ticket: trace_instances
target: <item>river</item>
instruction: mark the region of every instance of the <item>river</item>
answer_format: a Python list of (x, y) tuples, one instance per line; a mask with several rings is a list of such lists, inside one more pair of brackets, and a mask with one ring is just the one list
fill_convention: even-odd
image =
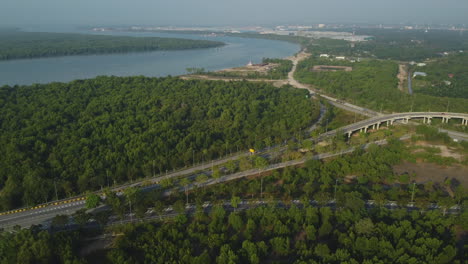
[(186, 68), (192, 67), (203, 68), (210, 71), (246, 65), (250, 61), (256, 63), (261, 62), (263, 57), (278, 58), (290, 56), (299, 51), (299, 45), (280, 41), (241, 38), (221, 36), (211, 37), (198, 35), (148, 32), (143, 33), (133, 32), (106, 32), (94, 33), (90, 31), (80, 30), (55, 31), (47, 30), (49, 32), (64, 32), (135, 36), (139, 37), (147, 36), (212, 40), (226, 42), (226, 46), (218, 48), (176, 51), (161, 51), (138, 53), (75, 56), (71, 56), (5, 61), (0, 61), (0, 86), (7, 85), (27, 85), (35, 83), (66, 82), (78, 79), (85, 79), (103, 75), (126, 76), (142, 75), (158, 77), (170, 75), (180, 75), (186, 73)]

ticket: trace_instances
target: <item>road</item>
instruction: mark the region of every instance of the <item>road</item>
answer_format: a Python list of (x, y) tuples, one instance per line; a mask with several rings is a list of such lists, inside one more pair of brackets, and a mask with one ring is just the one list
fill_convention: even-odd
[[(0, 228), (10, 228), (15, 225), (19, 225), (24, 227), (28, 227), (33, 224), (37, 224), (46, 223), (56, 215), (61, 214), (71, 214), (80, 209), (85, 208), (85, 203), (82, 196), (68, 199), (30, 208), (16, 210), (10, 214), (0, 213)], [(458, 118), (468, 122), (468, 114), (448, 113), (433, 113), (429, 112), (419, 113), (400, 113), (388, 115), (382, 115), (364, 108), (340, 101), (334, 98), (321, 94), (321, 96), (328, 100), (334, 105), (341, 108), (364, 115), (372, 116), (372, 118), (355, 123), (333, 131), (328, 132), (319, 136), (319, 139), (329, 136), (334, 135), (339, 131), (346, 133), (355, 131), (389, 121), (405, 120), (407, 121), (412, 118), (424, 118), (430, 120), (430, 118), (440, 118), (444, 119), (453, 118)], [(210, 161), (190, 168), (183, 169), (155, 177), (150, 178), (113, 188), (113, 190), (119, 193), (124, 189), (130, 187), (143, 187), (147, 185), (154, 185), (165, 179), (181, 177), (181, 176), (192, 175), (198, 171), (206, 170), (210, 168), (250, 154), (249, 152), (244, 152), (214, 161)], [(251, 170), (222, 177), (218, 179), (212, 179), (202, 185), (194, 184), (191, 188), (206, 186), (250, 176), (257, 174), (259, 170)], [(302, 52), (298, 56), (293, 58), (293, 68), (288, 75), (289, 83), (295, 87), (309, 90), (311, 94), (320, 94), (311, 88), (294, 80), (294, 73), (300, 60), (308, 55)], [(302, 159), (271, 165), (261, 172), (270, 171), (290, 166), (296, 166), (304, 163), (307, 159)], [(312, 159), (324, 159), (349, 153), (354, 151), (354, 147), (338, 153), (329, 153), (316, 155)], [(467, 136), (463, 133), (443, 130), (456, 138), (466, 140)], [(376, 142), (378, 144), (385, 144), (386, 141)], [(321, 108), (322, 118), (324, 109)]]
[[(461, 119), (463, 124), (468, 122), (468, 114), (460, 113), (452, 113), (430, 112), (408, 112), (406, 113), (398, 113), (378, 116), (357, 122), (326, 133), (320, 135), (319, 139), (329, 136), (332, 136), (339, 132), (346, 134), (350, 136), (353, 132), (361, 130), (365, 132), (372, 127), (374, 129), (378, 129), (381, 124), (385, 124), (390, 125), (397, 121), (402, 121), (407, 123), (412, 119), (422, 119), (426, 122), (430, 122), (431, 119), (436, 118), (441, 118), (442, 120), (455, 119)], [(450, 135), (457, 135), (457, 137), (461, 137), (466, 134), (463, 133), (450, 131)]]
[(294, 87), (302, 89), (307, 89), (311, 95), (317, 95), (325, 99), (329, 102), (336, 107), (349, 111), (363, 115), (371, 117), (375, 116), (380, 115), (379, 113), (369, 109), (360, 107), (340, 100), (324, 94), (320, 92), (308, 85), (298, 82), (294, 77), (295, 71), (296, 73), (297, 66), (301, 60), (305, 59), (311, 55), (306, 53), (302, 51), (295, 56), (288, 58), (293, 62), (293, 66), (291, 70), (288, 74), (288, 84)]
[[(0, 227), (2, 228), (9, 229), (16, 225), (19, 225), (23, 227), (28, 227), (34, 224), (38, 224), (47, 225), (53, 217), (59, 214), (64, 214), (71, 215), (76, 211), (85, 207), (85, 200), (81, 200), (64, 204), (54, 205), (12, 214), (6, 215), (0, 217)], [(246, 171), (224, 176), (217, 179), (211, 179), (203, 183), (193, 183), (188, 188), (190, 189), (197, 188), (230, 181), (250, 176), (254, 176), (260, 172), (267, 172), (282, 168), (300, 165), (311, 158), (299, 159), (271, 165), (261, 170), (255, 169)], [(353, 152), (356, 148), (353, 147), (337, 153), (326, 153), (313, 156), (312, 159), (316, 159), (319, 160), (338, 156)], [(187, 175), (198, 170), (194, 168), (189, 168), (191, 169), (184, 170), (153, 180), (155, 184), (163, 178), (173, 177)], [(380, 145), (386, 144), (386, 140), (381, 140), (373, 143)], [(367, 148), (371, 143), (360, 146), (363, 148)], [(201, 167), (210, 168), (211, 163), (208, 165), (199, 166)], [(184, 191), (184, 188), (180, 188), (179, 191)], [(166, 196), (170, 194), (170, 192), (166, 192)]]

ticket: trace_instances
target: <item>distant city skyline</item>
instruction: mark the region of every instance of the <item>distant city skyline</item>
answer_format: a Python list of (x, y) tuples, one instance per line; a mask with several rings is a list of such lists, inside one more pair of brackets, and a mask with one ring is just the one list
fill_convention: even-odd
[(240, 0), (234, 1), (212, 0), (178, 0), (174, 1), (146, 0), (86, 0), (74, 1), (52, 0), (3, 0), (0, 6), (0, 25), (7, 26), (55, 24), (53, 25), (151, 25), (198, 26), (226, 26), (296, 24), (339, 23), (372, 23), (395, 24), (404, 23), (427, 24), (468, 24), (468, 1), (462, 0), (414, 0), (410, 1), (396, 0), (389, 1), (383, 0), (329, 0), (325, 1), (309, 0)]

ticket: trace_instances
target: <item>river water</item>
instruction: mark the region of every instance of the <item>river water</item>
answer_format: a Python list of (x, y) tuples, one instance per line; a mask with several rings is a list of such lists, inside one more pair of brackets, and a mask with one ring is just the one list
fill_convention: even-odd
[[(122, 32), (101, 32), (93, 34), (121, 35), (142, 37), (147, 36), (212, 40), (226, 42), (226, 46), (218, 48), (176, 51), (162, 51), (139, 53), (99, 55), (71, 56), (49, 58), (27, 59), (8, 61), (0, 61), (0, 86), (7, 85), (27, 85), (35, 83), (66, 82), (78, 79), (85, 79), (103, 75), (126, 76), (141, 75), (158, 77), (170, 75), (180, 75), (186, 73), (186, 68), (192, 67), (203, 68), (209, 71), (246, 65), (250, 61), (258, 64), (264, 57), (275, 58), (287, 57), (299, 51), (299, 45), (279, 41), (218, 36), (212, 37), (188, 34)], [(94, 33), (89, 31), (79, 30), (68, 31), (66, 32), (79, 33)]]

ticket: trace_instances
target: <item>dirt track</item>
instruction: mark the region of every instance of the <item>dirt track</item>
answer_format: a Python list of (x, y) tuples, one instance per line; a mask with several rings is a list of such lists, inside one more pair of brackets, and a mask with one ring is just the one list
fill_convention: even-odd
[(407, 66), (404, 64), (399, 64), (399, 72), (397, 76), (397, 77), (399, 80), (398, 89), (403, 92), (405, 91), (405, 87), (404, 86), (405, 82), (408, 77)]

